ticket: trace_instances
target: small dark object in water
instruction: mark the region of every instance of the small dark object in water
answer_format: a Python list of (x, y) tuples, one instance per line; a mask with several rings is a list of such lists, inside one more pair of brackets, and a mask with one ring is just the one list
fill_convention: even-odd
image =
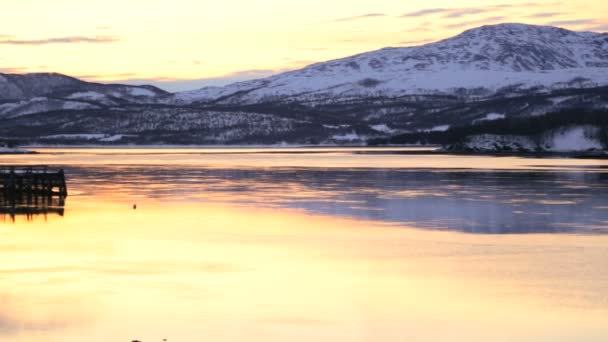
[(137, 205), (135, 204), (133, 204), (133, 208), (134, 210), (137, 209)]

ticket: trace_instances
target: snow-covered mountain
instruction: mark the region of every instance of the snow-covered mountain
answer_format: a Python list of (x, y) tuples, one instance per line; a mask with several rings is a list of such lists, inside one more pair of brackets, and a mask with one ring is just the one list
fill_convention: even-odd
[(108, 85), (86, 82), (59, 74), (0, 75), (0, 138), (14, 138), (28, 142), (72, 143), (194, 144), (273, 144), (278, 143), (315, 144), (353, 144), (400, 135), (444, 131), (459, 127), (498, 120), (528, 120), (556, 112), (578, 113), (582, 111), (601, 113), (608, 110), (608, 34), (569, 31), (560, 28), (517, 24), (503, 24), (472, 29), (450, 39), (417, 47), (389, 48), (318, 64), (266, 78), (228, 85), (172, 94), (151, 86)]
[(464, 94), (487, 97), (505, 89), (534, 91), (576, 87), (594, 87), (608, 84), (608, 33), (576, 32), (554, 27), (517, 24), (501, 24), (472, 29), (452, 38), (418, 47), (387, 48), (342, 59), (312, 65), (302, 69), (262, 79), (237, 83), (223, 87), (211, 87), (175, 94), (175, 101), (179, 103), (201, 102), (238, 103), (254, 103), (284, 100), (311, 103), (318, 101), (341, 101), (355, 97), (443, 94)]
[(72, 77), (54, 73), (38, 73), (21, 75), (15, 74), (0, 74), (0, 117), (11, 117), (49, 111), (66, 110), (100, 109), (110, 106), (117, 106), (127, 104), (155, 103), (170, 96), (171, 94), (152, 86), (136, 86), (103, 84), (86, 82)]

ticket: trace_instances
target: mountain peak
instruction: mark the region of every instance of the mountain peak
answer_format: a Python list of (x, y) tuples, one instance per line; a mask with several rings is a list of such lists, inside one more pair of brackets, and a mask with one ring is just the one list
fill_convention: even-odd
[(437, 42), (416, 47), (386, 48), (349, 57), (311, 65), (305, 68), (269, 77), (265, 79), (242, 82), (224, 87), (177, 94), (178, 101), (190, 101), (255, 102), (282, 99), (320, 99), (377, 96), (391, 97), (420, 94), (453, 94), (474, 89), (488, 95), (506, 87), (544, 89), (567, 86), (573, 82), (594, 85), (608, 85), (608, 35), (590, 32), (576, 32), (556, 27), (509, 23), (479, 27), (466, 31), (454, 37)]
[(487, 25), (467, 30), (454, 38), (473, 36), (488, 39), (504, 38), (525, 39), (558, 39), (567, 36), (580, 37), (594, 35), (601, 35), (600, 33), (571, 31), (560, 27), (536, 25), (517, 23), (501, 23), (503, 24)]

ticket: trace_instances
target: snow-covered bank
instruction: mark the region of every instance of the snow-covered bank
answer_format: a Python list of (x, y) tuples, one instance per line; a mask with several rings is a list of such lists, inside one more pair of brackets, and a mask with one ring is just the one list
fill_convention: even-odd
[(450, 151), (491, 152), (551, 152), (560, 153), (604, 151), (608, 148), (601, 136), (602, 133), (600, 127), (589, 125), (583, 125), (581, 126), (575, 126), (563, 127), (542, 133), (537, 136), (515, 135), (482, 134), (470, 136), (461, 141), (446, 148)]
[(0, 145), (0, 154), (25, 154), (36, 153), (36, 152), (18, 148), (1, 147)]

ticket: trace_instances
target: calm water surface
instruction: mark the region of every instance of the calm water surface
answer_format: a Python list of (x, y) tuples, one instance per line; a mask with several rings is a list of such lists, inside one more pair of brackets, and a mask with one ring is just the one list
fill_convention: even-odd
[(41, 155), (0, 156), (0, 164), (46, 164), (65, 168), (70, 193), (61, 216), (52, 211), (31, 217), (0, 215), (0, 341), (34, 342), (111, 341), (348, 341), (607, 341), (608, 333), (608, 161), (555, 158), (549, 159), (431, 155), (419, 149), (354, 149), (40, 149)]

